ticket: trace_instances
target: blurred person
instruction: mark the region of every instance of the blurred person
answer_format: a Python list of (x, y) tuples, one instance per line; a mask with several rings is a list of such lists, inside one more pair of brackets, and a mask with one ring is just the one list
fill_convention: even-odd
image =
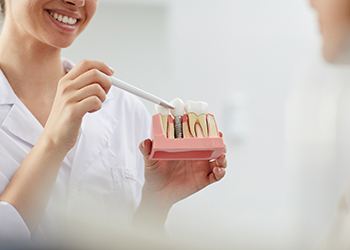
[[(6, 240), (20, 241), (34, 238), (51, 240), (62, 237), (60, 233), (78, 234), (83, 228), (78, 225), (99, 224), (99, 233), (103, 234), (103, 225), (115, 225), (119, 228), (144, 225), (152, 228), (161, 229), (172, 206), (177, 202), (224, 178), (227, 163), (224, 155), (213, 161), (152, 161), (148, 159), (152, 146), (152, 141), (147, 139), (150, 131), (150, 116), (139, 100), (120, 89), (112, 88), (109, 78), (114, 72), (109, 66), (102, 62), (94, 61), (84, 61), (75, 66), (70, 62), (61, 58), (61, 50), (70, 46), (88, 25), (95, 13), (98, 0), (0, 0), (4, 21), (0, 42), (0, 244)], [(76, 232), (70, 225), (76, 223)]]
[[(335, 149), (334, 153), (335, 161), (335, 171), (341, 176), (334, 178), (335, 185), (339, 185), (339, 189), (342, 193), (335, 214), (335, 222), (332, 227), (331, 233), (324, 245), (326, 249), (350, 249), (350, 176), (349, 172), (350, 166), (349, 147), (350, 149), (350, 91), (348, 83), (346, 83), (338, 89), (336, 116)], [(319, 24), (323, 42), (323, 55), (328, 62), (335, 64), (350, 65), (350, 0), (310, 0), (312, 6), (316, 11), (318, 15)]]
[[(349, 79), (350, 49), (350, 0), (309, 0), (317, 15), (322, 41), (322, 53), (325, 60), (336, 67), (330, 67), (324, 72), (324, 68), (317, 72), (318, 76), (314, 85), (308, 84), (301, 86), (298, 93), (294, 93), (288, 104), (288, 133), (291, 155), (289, 163), (298, 169), (294, 173), (297, 181), (295, 185), (301, 186), (296, 194), (299, 203), (300, 223), (297, 233), (302, 242), (300, 248), (305, 249), (350, 249), (350, 243), (350, 156), (349, 152), (350, 144), (350, 89), (348, 85)], [(327, 74), (332, 75), (329, 79)], [(334, 74), (339, 74), (335, 78)]]

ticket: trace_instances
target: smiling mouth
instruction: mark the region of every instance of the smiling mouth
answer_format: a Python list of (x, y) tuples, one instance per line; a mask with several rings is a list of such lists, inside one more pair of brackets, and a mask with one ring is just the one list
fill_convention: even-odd
[(62, 14), (51, 10), (46, 10), (49, 15), (53, 21), (54, 21), (59, 24), (63, 25), (67, 27), (73, 28), (77, 26), (77, 25), (80, 21), (80, 19), (73, 17), (65, 15)]

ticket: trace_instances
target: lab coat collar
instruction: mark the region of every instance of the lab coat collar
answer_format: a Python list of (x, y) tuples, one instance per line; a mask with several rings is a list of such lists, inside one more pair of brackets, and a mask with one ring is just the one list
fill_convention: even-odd
[(19, 99), (14, 92), (9, 83), (4, 73), (0, 69), (0, 105), (12, 105), (9, 112), (4, 120), (1, 125), (1, 128), (9, 132), (18, 137), (27, 143), (33, 146), (36, 142), (43, 130), (43, 128), (36, 118), (32, 114)]
[(16, 103), (17, 99), (17, 97), (14, 92), (9, 83), (6, 77), (3, 72), (3, 71), (0, 70), (0, 105), (12, 104)]
[[(0, 105), (9, 105), (11, 106), (10, 110), (0, 126), (0, 128), (8, 133), (10, 133), (17, 137), (32, 147), (36, 144), (44, 129), (40, 123), (20, 100), (15, 94), (8, 81), (4, 75), (2, 71), (0, 71)], [(63, 160), (67, 165), (68, 163), (67, 159)]]
[(34, 146), (38, 140), (43, 131), (43, 128), (36, 118), (24, 107), (18, 103), (15, 103), (11, 108), (1, 126), (5, 131), (8, 131), (19, 138), (32, 146)]

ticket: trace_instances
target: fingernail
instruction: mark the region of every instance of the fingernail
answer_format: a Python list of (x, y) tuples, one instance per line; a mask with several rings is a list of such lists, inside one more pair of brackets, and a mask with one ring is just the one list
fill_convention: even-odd
[(218, 171), (221, 173), (225, 171), (226, 170), (222, 168), (218, 168)]
[(108, 66), (110, 70), (114, 75), (115, 71), (112, 67)]

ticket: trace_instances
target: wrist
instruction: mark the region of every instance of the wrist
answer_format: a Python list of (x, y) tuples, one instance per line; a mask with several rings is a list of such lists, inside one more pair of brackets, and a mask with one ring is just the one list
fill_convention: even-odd
[(150, 191), (144, 186), (143, 192), (142, 199), (135, 216), (134, 220), (136, 224), (143, 226), (150, 227), (154, 229), (162, 229), (165, 223), (170, 210), (172, 206), (172, 204), (162, 197), (159, 193)]
[(56, 156), (60, 158), (64, 158), (67, 153), (68, 153), (70, 149), (62, 145), (48, 136), (44, 133), (39, 139), (37, 144), (36, 146), (43, 148), (44, 151), (50, 154), (51, 153), (55, 154)]
[(140, 206), (147, 208), (152, 211), (160, 212), (164, 213), (168, 213), (171, 208), (173, 205), (168, 198), (161, 194), (161, 192), (151, 192), (147, 190), (144, 189)]

